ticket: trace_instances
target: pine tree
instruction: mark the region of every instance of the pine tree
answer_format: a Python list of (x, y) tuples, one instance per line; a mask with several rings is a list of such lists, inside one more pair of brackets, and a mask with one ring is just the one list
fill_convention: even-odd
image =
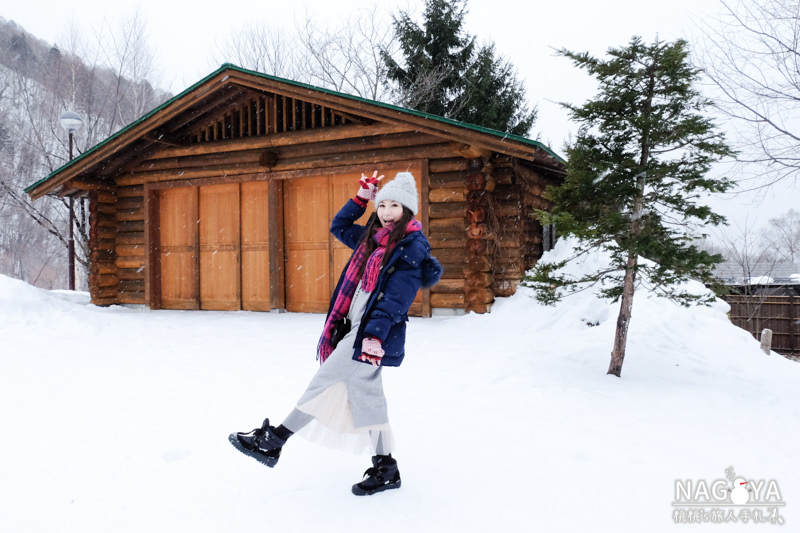
[(506, 59), (496, 57), (493, 43), (478, 47), (474, 36), (465, 33), (463, 27), (466, 14), (466, 0), (427, 0), (422, 27), (414, 21), (406, 11), (394, 18), (394, 28), (403, 58), (403, 65), (385, 51), (381, 53), (387, 69), (387, 78), (398, 94), (400, 104), (417, 110), (514, 134), (526, 135), (535, 121), (536, 109), (528, 110), (525, 100), (525, 90), (512, 65)]
[(565, 263), (537, 266), (526, 280), (542, 301), (553, 303), (565, 294), (591, 283), (604, 282), (603, 295), (615, 301), (622, 298), (608, 374), (621, 375), (636, 283), (645, 281), (659, 293), (685, 305), (704, 301), (700, 296), (688, 293), (675, 284), (692, 278), (710, 282), (712, 268), (721, 258), (697, 247), (703, 225), (719, 225), (725, 219), (700, 202), (706, 194), (723, 192), (733, 185), (728, 179), (707, 177), (711, 164), (733, 153), (704, 111), (713, 104), (694, 88), (700, 73), (688, 63), (688, 45), (684, 40), (646, 45), (636, 36), (626, 48), (609, 49), (607, 61), (565, 50), (558, 51), (599, 81), (599, 93), (580, 107), (562, 103), (579, 126), (577, 138), (567, 149), (567, 175), (562, 186), (546, 191), (554, 206), (552, 213), (539, 213), (543, 224), (554, 224), (560, 234), (578, 237), (578, 256), (601, 248), (611, 254), (612, 270), (590, 273), (580, 279), (564, 277), (556, 272)]

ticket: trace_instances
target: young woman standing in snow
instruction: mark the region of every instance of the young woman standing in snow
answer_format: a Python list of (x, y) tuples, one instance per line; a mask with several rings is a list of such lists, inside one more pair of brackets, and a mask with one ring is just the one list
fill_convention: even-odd
[[(372, 467), (365, 472), (363, 480), (352, 487), (353, 494), (364, 495), (400, 487), (400, 477), (396, 460), (391, 456), (394, 446), (382, 384), (382, 367), (399, 366), (403, 359), (407, 313), (420, 287), (427, 288), (438, 282), (442, 272), (440, 264), (430, 254), (430, 246), (414, 216), (419, 209), (414, 175), (403, 171), (378, 191), (380, 179), (376, 171), (371, 178), (362, 174), (358, 194), (346, 204), (333, 219), (331, 233), (354, 251), (335, 289), (318, 348), (318, 355), (321, 365), (294, 409), (279, 427), (271, 427), (267, 418), (259, 429), (231, 434), (228, 439), (241, 452), (270, 467), (275, 465), (288, 438), (302, 429), (306, 435), (319, 437), (339, 447), (364, 442), (373, 448)], [(365, 227), (355, 223), (364, 213), (371, 199), (377, 208)], [(335, 337), (344, 319), (348, 320), (351, 328), (337, 344)]]

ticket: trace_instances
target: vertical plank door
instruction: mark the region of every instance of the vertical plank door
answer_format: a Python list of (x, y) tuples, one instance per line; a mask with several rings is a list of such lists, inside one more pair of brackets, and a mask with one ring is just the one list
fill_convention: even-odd
[(269, 199), (269, 182), (248, 182), (241, 185), (241, 199), (242, 285), (242, 308), (246, 310), (259, 311), (270, 311), (270, 306)]
[(326, 313), (330, 296), (329, 205), (328, 177), (323, 177), (286, 180), (284, 184), (284, 211), (286, 264), (285, 277), (286, 310), (292, 312)]
[(240, 212), (239, 183), (203, 186), (199, 188), (199, 209), (201, 214), (199, 224), (200, 280), (200, 308), (207, 310), (241, 310), (240, 225)]
[(166, 309), (199, 309), (198, 278), (198, 200), (196, 187), (178, 188), (161, 190), (159, 199), (160, 244), (159, 248), (161, 273), (161, 306)]

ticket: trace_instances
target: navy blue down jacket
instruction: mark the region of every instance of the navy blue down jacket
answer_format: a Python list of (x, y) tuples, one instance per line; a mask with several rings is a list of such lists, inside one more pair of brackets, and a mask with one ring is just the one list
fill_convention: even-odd
[[(441, 265), (430, 253), (430, 244), (420, 230), (408, 234), (394, 247), (386, 264), (380, 273), (375, 290), (372, 292), (355, 339), (353, 359), (357, 360), (361, 355), (361, 342), (366, 335), (380, 339), (385, 353), (380, 364), (384, 366), (399, 366), (404, 358), (407, 313), (419, 289), (430, 287), (438, 282), (442, 273)], [(335, 237), (354, 251), (362, 240), (366, 227), (355, 223), (367, 210), (351, 199), (343, 207), (334, 218), (330, 230)], [(330, 302), (329, 315), (340, 289), (347, 267), (345, 265)]]

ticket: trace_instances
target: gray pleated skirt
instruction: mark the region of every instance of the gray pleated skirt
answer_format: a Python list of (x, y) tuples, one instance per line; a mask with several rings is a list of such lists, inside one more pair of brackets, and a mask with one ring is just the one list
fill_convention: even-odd
[(352, 329), (340, 342), (316, 373), (297, 403), (296, 409), (314, 418), (297, 434), (335, 448), (359, 452), (370, 446), (384, 453), (391, 453), (394, 441), (389, 422), (387, 405), (382, 382), (382, 368), (353, 359), (355, 338), (370, 295), (358, 285), (347, 316), (352, 322)]

